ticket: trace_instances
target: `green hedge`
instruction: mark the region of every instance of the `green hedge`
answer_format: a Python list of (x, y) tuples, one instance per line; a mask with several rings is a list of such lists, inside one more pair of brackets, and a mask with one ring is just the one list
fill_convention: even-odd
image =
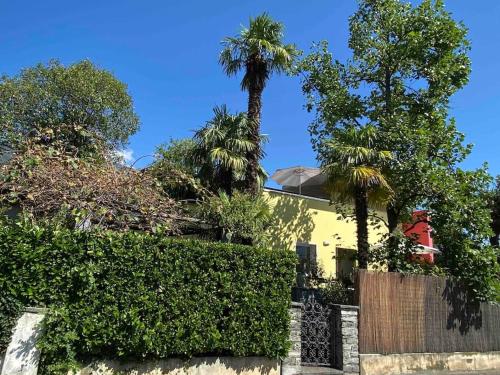
[[(158, 234), (71, 231), (63, 229), (36, 227), (26, 224), (4, 225), (0, 226), (0, 290), (7, 291), (9, 296), (25, 305), (50, 306), (51, 312), (45, 321), (46, 333), (40, 345), (44, 353), (43, 366), (52, 373), (61, 371), (68, 366), (94, 357), (147, 358), (187, 357), (197, 355), (284, 356), (288, 349), (290, 289), (294, 279), (295, 255), (290, 251), (253, 248), (247, 246), (174, 239)], [(0, 315), (7, 309), (0, 309)]]

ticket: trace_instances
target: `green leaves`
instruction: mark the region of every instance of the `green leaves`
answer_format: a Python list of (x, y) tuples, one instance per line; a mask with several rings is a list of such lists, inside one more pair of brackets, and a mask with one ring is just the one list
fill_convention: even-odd
[(328, 187), (331, 197), (343, 201), (353, 198), (357, 189), (361, 188), (366, 191), (367, 197), (372, 204), (378, 205), (387, 203), (392, 195), (392, 190), (383, 172), (383, 168), (393, 159), (392, 152), (376, 149), (378, 133), (375, 127), (369, 125), (361, 128), (349, 127), (334, 130), (332, 138), (324, 141), (323, 151), (318, 157), (324, 170), (328, 176)]
[(497, 259), (499, 250), (488, 246), (487, 242), (491, 232), (490, 225), (491, 219), (487, 196), (491, 180), (485, 168), (474, 171), (466, 171), (458, 170), (436, 176), (438, 186), (444, 190), (429, 200), (428, 205), (430, 212), (434, 239), (443, 252), (438, 258), (437, 263), (452, 275), (460, 280), (472, 290), (475, 297), (480, 300), (500, 300), (500, 295), (495, 287), (499, 282), (500, 266)]
[[(174, 239), (158, 234), (71, 231), (57, 228), (31, 226), (26, 223), (4, 223), (0, 228), (0, 322), (10, 319), (19, 301), (24, 305), (48, 305), (51, 311), (45, 322), (46, 332), (40, 345), (44, 355), (42, 359), (45, 373), (62, 373), (71, 367), (90, 358), (154, 358), (187, 357), (195, 355), (284, 356), (288, 348), (288, 337), (290, 289), (294, 281), (295, 257), (293, 253), (285, 250), (253, 248), (247, 246)], [(8, 331), (3, 324), (0, 339), (4, 342)]]
[(57, 61), (52, 61), (45, 65), (41, 64), (22, 70), (18, 76), (4, 77), (0, 80), (0, 123), (6, 126), (11, 137), (17, 138), (39, 136), (45, 143), (58, 141), (65, 143), (67, 147), (72, 146), (83, 152), (99, 139), (113, 146), (119, 146), (125, 143), (130, 135), (134, 134), (138, 128), (139, 120), (133, 109), (132, 98), (128, 95), (126, 85), (118, 80), (109, 72), (98, 68), (89, 61), (85, 60), (66, 67)]
[[(219, 61), (227, 75), (234, 75), (243, 68), (247, 68), (241, 84), (243, 90), (248, 90), (256, 70), (260, 70), (259, 82), (264, 86), (267, 79), (271, 73), (275, 72), (279, 73), (285, 71), (291, 67), (295, 58), (299, 53), (295, 46), (290, 44), (283, 44), (283, 31), (284, 27), (282, 23), (274, 21), (267, 13), (265, 13), (254, 18), (250, 18), (249, 27), (247, 28), (243, 27), (237, 37), (228, 37), (224, 39), (222, 43), (224, 47), (219, 57)], [(260, 69), (248, 68), (249, 63), (261, 65)]]
[[(309, 128), (314, 148), (322, 164), (329, 167), (331, 188), (345, 198), (352, 189), (344, 189), (353, 185), (367, 186), (379, 184), (392, 190), (391, 200), (385, 202), (388, 220), (387, 262), (391, 271), (406, 269), (407, 251), (399, 250), (411, 248), (398, 233), (400, 224), (409, 220), (414, 209), (426, 209), (430, 211), (437, 246), (443, 251), (443, 262), (439, 264), (451, 275), (469, 280), (479, 298), (492, 298), (491, 288), (492, 268), (472, 274), (473, 264), (491, 261), (491, 250), (485, 244), (489, 234), (487, 209), (479, 197), (484, 195), (486, 172), (482, 169), (466, 173), (457, 167), (471, 151), (471, 146), (464, 144), (464, 135), (458, 131), (454, 119), (449, 116), (448, 110), (450, 97), (467, 83), (470, 74), (469, 45), (466, 28), (447, 12), (442, 1), (425, 0), (416, 5), (395, 0), (363, 0), (349, 21), (350, 34), (349, 45), (352, 51), (352, 58), (344, 63), (337, 61), (325, 42), (313, 46), (312, 52), (299, 63), (296, 72), (303, 75), (303, 91), (306, 96), (308, 110), (315, 110), (317, 116)], [(371, 128), (379, 135), (371, 144), (359, 145), (354, 135), (346, 144), (344, 135), (355, 129)], [(379, 150), (387, 150), (386, 156)]]
[[(198, 167), (197, 175), (205, 186), (213, 192), (223, 189), (227, 193), (231, 195), (233, 188), (241, 187), (248, 164), (248, 153), (257, 152), (260, 159), (263, 155), (261, 147), (252, 142), (246, 113), (242, 112), (231, 114), (225, 105), (213, 108), (214, 115), (212, 119), (207, 122), (205, 126), (198, 130), (193, 137), (194, 143), (191, 158)], [(260, 139), (261, 144), (266, 141), (266, 137), (261, 134)], [(260, 174), (260, 180), (265, 181), (265, 172)]]
[(200, 204), (198, 211), (198, 215), (202, 221), (213, 226), (208, 232), (209, 238), (217, 240), (223, 240), (229, 242), (251, 244), (265, 246), (268, 239), (268, 234), (267, 229), (271, 225), (272, 215), (268, 202), (260, 195), (256, 197), (237, 192), (230, 196), (221, 191), (219, 195), (208, 198)]

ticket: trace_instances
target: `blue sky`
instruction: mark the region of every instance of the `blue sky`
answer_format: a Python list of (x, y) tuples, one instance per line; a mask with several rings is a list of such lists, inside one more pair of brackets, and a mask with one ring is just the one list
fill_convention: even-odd
[[(66, 65), (85, 58), (110, 71), (127, 84), (141, 122), (141, 130), (131, 138), (130, 146), (135, 157), (151, 155), (157, 145), (171, 138), (186, 137), (211, 117), (213, 105), (226, 103), (233, 112), (246, 110), (247, 95), (239, 89), (240, 77), (226, 78), (218, 64), (219, 43), (225, 36), (237, 34), (241, 24), (247, 24), (250, 16), (266, 11), (286, 25), (286, 41), (296, 43), (299, 48), (308, 51), (313, 41), (328, 40), (336, 57), (343, 60), (351, 55), (347, 47), (348, 31), (347, 19), (356, 9), (356, 0), (269, 0), (151, 1), (147, 0), (65, 1), (4, 1), (0, 8), (0, 73), (14, 75), (22, 68), (57, 57)], [(467, 168), (475, 168), (488, 161), (491, 173), (500, 175), (500, 160), (497, 156), (500, 145), (500, 96), (497, 92), (500, 82), (499, 66), (500, 56), (500, 0), (469, 1), (463, 0), (447, 0), (446, 5), (457, 20), (462, 20), (470, 30), (472, 73), (469, 85), (453, 97), (451, 115), (456, 118), (459, 129), (465, 133), (467, 141), (476, 144), (473, 153), (463, 165)], [(264, 166), (271, 173), (277, 168), (295, 165), (315, 165), (315, 156), (311, 148), (307, 128), (312, 116), (303, 109), (304, 99), (298, 78), (274, 76), (265, 90), (262, 124), (263, 132), (270, 136)]]

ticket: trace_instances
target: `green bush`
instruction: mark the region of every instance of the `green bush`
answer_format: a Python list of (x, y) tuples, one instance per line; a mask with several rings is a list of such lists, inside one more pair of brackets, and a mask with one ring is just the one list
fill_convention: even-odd
[(201, 203), (197, 210), (197, 214), (202, 221), (212, 226), (208, 233), (208, 238), (220, 240), (226, 242), (258, 245), (265, 246), (268, 242), (269, 238), (269, 234), (267, 230), (272, 223), (272, 214), (267, 200), (261, 194), (256, 197), (236, 191), (230, 196), (221, 190), (220, 194), (209, 197)]
[(349, 290), (345, 283), (339, 280), (332, 278), (328, 278), (321, 286), (321, 294), (323, 298), (324, 302), (331, 304), (340, 304), (347, 305), (352, 304), (352, 294)]
[(46, 332), (40, 344), (43, 354), (43, 368), (50, 373), (62, 372), (72, 365), (97, 357), (132, 358), (149, 358), (186, 357), (197, 355), (228, 355), (241, 356), (260, 355), (270, 357), (284, 356), (288, 349), (290, 288), (294, 281), (295, 254), (285, 250), (271, 250), (240, 245), (173, 239), (159, 233), (153, 234), (76, 231), (18, 223), (0, 226), (0, 289), (25, 305), (50, 306), (50, 313), (45, 321)]
[(10, 341), (12, 330), (18, 317), (21, 310), (21, 306), (20, 302), (11, 295), (2, 290), (2, 294), (0, 294), (0, 354), (4, 353)]

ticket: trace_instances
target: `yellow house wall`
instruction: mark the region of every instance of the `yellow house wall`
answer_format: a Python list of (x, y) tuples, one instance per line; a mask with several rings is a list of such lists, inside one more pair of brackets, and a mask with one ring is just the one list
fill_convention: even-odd
[[(264, 194), (273, 210), (274, 224), (271, 230), (271, 246), (278, 248), (285, 248), (295, 251), (296, 243), (306, 243), (316, 245), (317, 260), (326, 276), (336, 276), (336, 248), (356, 249), (356, 225), (354, 220), (342, 219), (336, 209), (326, 200), (301, 196), (293, 194), (265, 189)], [(378, 230), (372, 226), (369, 229), (369, 243), (373, 245), (379, 241), (385, 230), (383, 224)], [(385, 219), (385, 213), (378, 211), (378, 215)]]

